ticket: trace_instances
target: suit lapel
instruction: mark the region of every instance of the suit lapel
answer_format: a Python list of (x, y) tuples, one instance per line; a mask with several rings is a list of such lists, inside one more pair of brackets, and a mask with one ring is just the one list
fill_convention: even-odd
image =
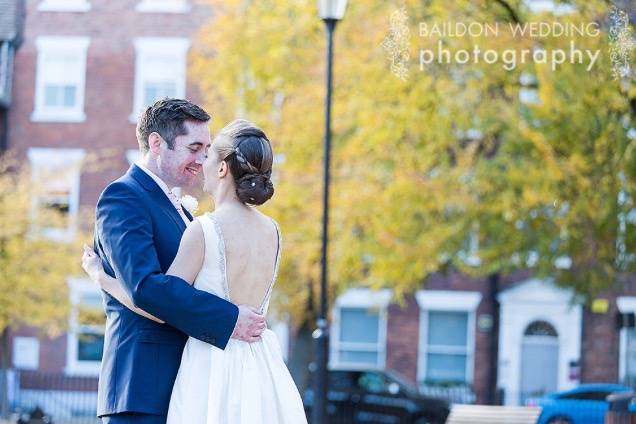
[(147, 191), (151, 197), (172, 219), (176, 225), (180, 228), (181, 232), (185, 231), (186, 226), (178, 212), (172, 203), (161, 188), (157, 184), (149, 175), (136, 165), (133, 165), (129, 171), (130, 175)]
[(189, 220), (191, 222), (192, 222), (194, 218), (193, 217), (187, 209), (182, 206), (182, 209), (184, 213)]

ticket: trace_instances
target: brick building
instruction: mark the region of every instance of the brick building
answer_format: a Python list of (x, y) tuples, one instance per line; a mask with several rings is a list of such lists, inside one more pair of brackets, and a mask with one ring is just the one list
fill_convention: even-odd
[[(138, 153), (135, 132), (136, 115), (144, 106), (162, 97), (184, 97), (197, 101), (201, 99), (187, 73), (188, 55), (197, 31), (211, 16), (210, 8), (192, 0), (29, 0), (23, 3), (26, 12), (22, 45), (15, 55), (12, 106), (8, 111), (7, 147), (33, 166), (34, 183), (45, 188), (34, 202), (40, 207), (50, 207), (66, 212), (69, 221), (60, 226), (45, 229), (46, 235), (64, 242), (74, 236), (83, 207), (93, 208), (101, 191), (111, 181), (124, 173)], [(36, 329), (24, 328), (14, 331), (11, 338), (12, 364), (23, 376), (16, 384), (21, 389), (19, 402), (27, 406), (39, 403), (47, 410), (55, 410), (58, 415), (94, 415), (95, 385), (102, 353), (103, 327), (82, 322), (82, 310), (101, 310), (101, 294), (84, 276), (69, 277), (69, 295), (73, 310), (69, 319), (69, 331), (55, 340), (41, 336)], [(87, 159), (96, 154), (108, 158), (107, 167), (86, 169)], [(71, 392), (81, 401), (65, 406), (65, 395)], [(5, 2), (0, 2), (2, 21), (5, 17)], [(53, 381), (43, 374), (61, 376)], [(0, 54), (5, 43), (0, 38)]]
[(422, 289), (399, 304), (392, 303), (390, 290), (374, 292), (364, 289), (352, 289), (338, 298), (333, 311), (331, 355), (330, 360), (333, 367), (387, 368), (397, 371), (428, 393), (444, 395), (461, 402), (521, 404), (526, 397), (571, 388), (580, 383), (600, 382), (634, 384), (636, 360), (633, 315), (636, 310), (636, 285), (631, 280), (587, 303), (569, 290), (557, 287), (549, 281), (533, 278), (531, 274), (524, 272), (495, 281), (491, 279), (472, 279), (459, 274), (435, 275), (427, 280)]
[[(395, 370), (433, 394), (441, 386), (447, 392), (456, 388), (455, 401), (518, 403), (528, 394), (568, 388), (581, 382), (632, 382), (636, 371), (635, 331), (617, 327), (617, 315), (636, 312), (636, 290), (630, 281), (595, 302), (593, 310), (577, 303), (572, 293), (523, 273), (496, 279), (472, 279), (453, 273), (429, 277), (422, 289), (399, 304), (394, 303), (390, 289), (376, 292), (354, 288), (337, 298), (333, 310), (330, 363), (334, 367), (386, 368)], [(34, 165), (34, 180), (46, 189), (36, 203), (68, 212), (68, 222), (64, 226), (46, 229), (48, 235), (63, 242), (74, 235), (82, 206), (93, 207), (104, 186), (123, 173), (136, 156), (135, 116), (144, 105), (164, 96), (200, 98), (187, 72), (187, 56), (197, 29), (211, 16), (212, 11), (191, 0), (30, 0), (26, 2), (26, 20), (22, 45), (15, 56), (12, 108), (8, 111), (8, 146)], [(26, 376), (24, 403), (48, 402), (39, 396), (45, 391), (59, 393), (58, 405), (66, 392), (78, 392), (86, 407), (62, 407), (61, 414), (92, 415), (95, 385), (102, 351), (103, 328), (81, 322), (81, 308), (101, 309), (100, 292), (88, 281), (80, 276), (69, 278), (69, 295), (73, 308), (67, 334), (51, 340), (41, 336), (36, 329), (21, 328), (12, 334), (12, 363)], [(108, 151), (111, 161), (106, 169), (88, 172), (82, 167), (90, 153)], [(289, 353), (293, 363), (310, 341), (302, 335)], [(52, 385), (37, 377), (37, 373), (63, 374), (64, 380)], [(293, 366), (298, 383), (304, 382), (304, 364)], [(89, 376), (89, 381), (83, 386), (73, 381)], [(281, 332), (285, 352), (287, 336)]]

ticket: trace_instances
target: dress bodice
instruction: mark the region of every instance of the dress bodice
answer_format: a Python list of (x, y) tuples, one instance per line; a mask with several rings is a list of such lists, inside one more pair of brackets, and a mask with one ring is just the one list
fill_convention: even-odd
[[(205, 243), (205, 251), (202, 267), (194, 282), (194, 287), (200, 290), (207, 291), (231, 302), (227, 273), (227, 261), (225, 243), (221, 227), (213, 213), (208, 213), (197, 217), (202, 227)], [(282, 239), (280, 229), (277, 223), (272, 220), (276, 228), (278, 239), (278, 247), (274, 271), (270, 283), (262, 301), (259, 309), (262, 314), (267, 313), (273, 287), (276, 281), (280, 261), (282, 246)]]

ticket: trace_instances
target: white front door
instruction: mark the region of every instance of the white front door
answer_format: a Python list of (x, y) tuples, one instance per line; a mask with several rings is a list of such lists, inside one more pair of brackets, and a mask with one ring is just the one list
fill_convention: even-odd
[(508, 405), (519, 405), (524, 403), (527, 396), (568, 389), (576, 386), (578, 382), (570, 378), (569, 363), (579, 361), (581, 349), (581, 332), (582, 308), (576, 301), (572, 302), (574, 294), (571, 290), (564, 290), (545, 280), (530, 279), (502, 292), (498, 297), (500, 302), (499, 356), (498, 367), (498, 388), (503, 389), (504, 403)]
[(552, 325), (544, 321), (536, 321), (529, 325), (524, 334), (521, 349), (521, 371), (520, 394), (520, 403), (524, 405), (526, 398), (531, 397), (542, 396), (556, 391), (558, 386), (559, 362), (559, 345), (558, 336)]

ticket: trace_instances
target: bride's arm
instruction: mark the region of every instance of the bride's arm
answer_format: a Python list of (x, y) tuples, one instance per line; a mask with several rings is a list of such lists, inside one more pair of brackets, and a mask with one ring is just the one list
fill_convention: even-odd
[(203, 230), (199, 221), (194, 219), (187, 227), (182, 237), (177, 254), (171, 265), (165, 275), (177, 276), (192, 285), (202, 267), (203, 263), (205, 248), (205, 244)]
[[(200, 223), (195, 219), (186, 229), (180, 243), (178, 252), (174, 260), (166, 274), (179, 277), (192, 285), (202, 266), (204, 254), (204, 238), (202, 229)], [(127, 294), (118, 280), (106, 274), (99, 259), (93, 250), (85, 246), (82, 261), (82, 266), (92, 280), (98, 284), (104, 290), (133, 312), (152, 320), (161, 323), (165, 322), (134, 305), (131, 298)]]
[(115, 298), (123, 305), (135, 313), (153, 321), (160, 323), (165, 322), (137, 307), (133, 304), (132, 300), (124, 290), (119, 281), (107, 274), (104, 270), (100, 259), (90, 247), (84, 245), (84, 251), (82, 259), (82, 266), (93, 282), (97, 283), (101, 288)]

